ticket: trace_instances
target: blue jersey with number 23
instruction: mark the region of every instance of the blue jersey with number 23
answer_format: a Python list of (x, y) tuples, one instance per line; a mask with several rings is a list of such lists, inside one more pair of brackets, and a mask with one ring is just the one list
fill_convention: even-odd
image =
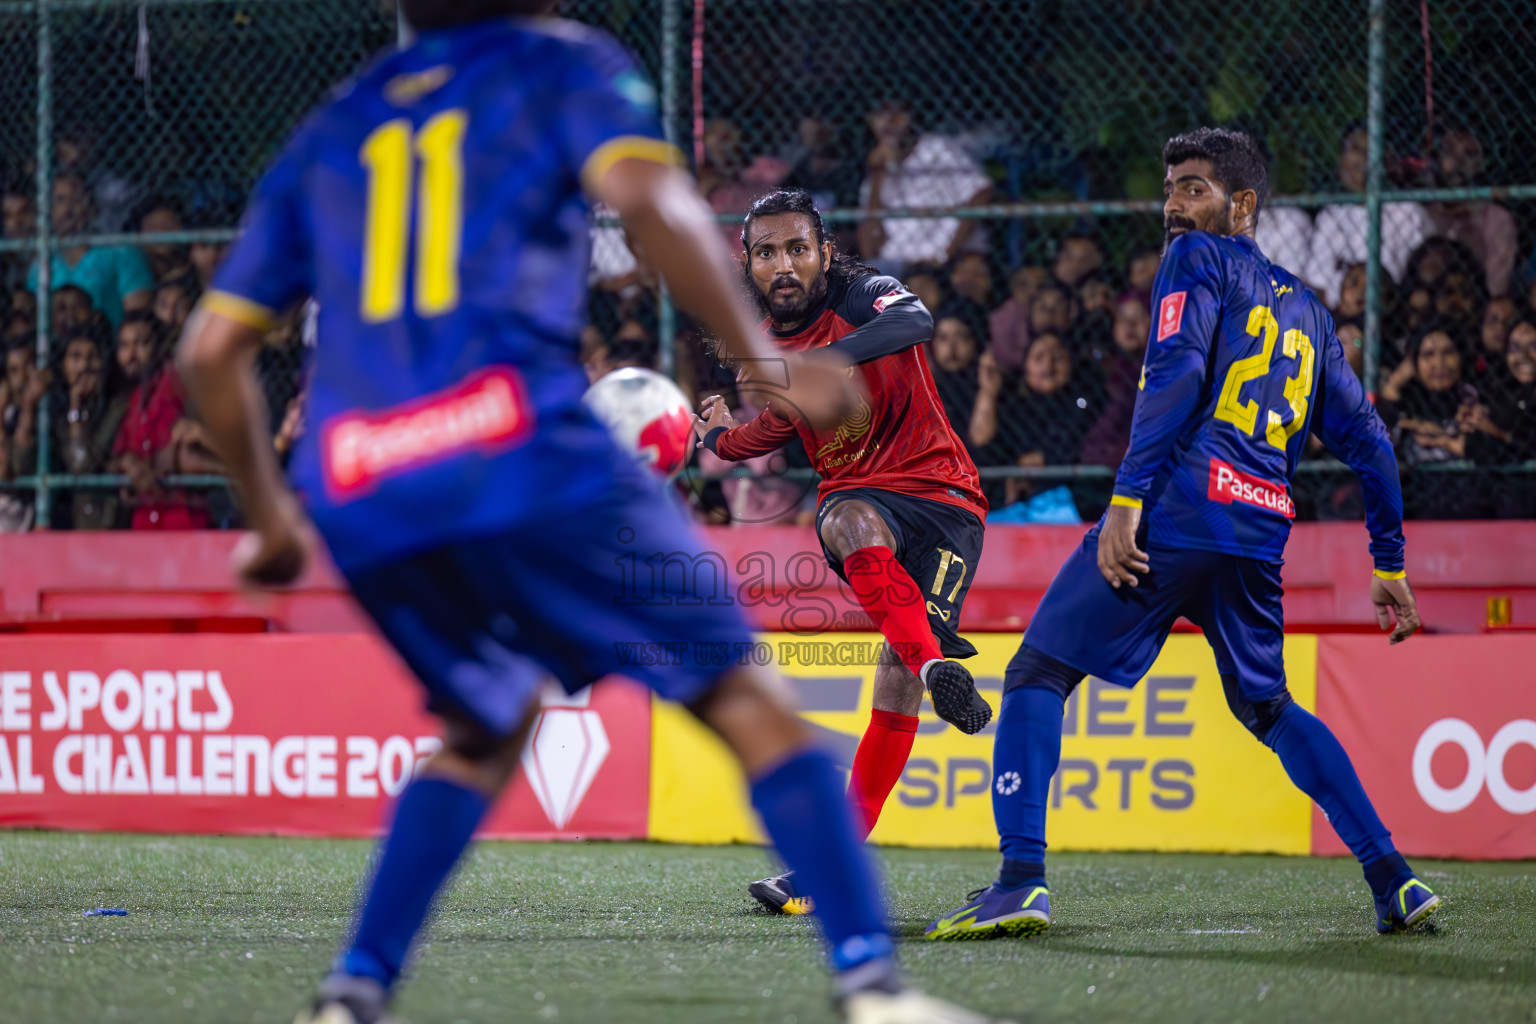
[(1366, 505), (1371, 552), (1378, 572), (1394, 575), (1403, 571), (1402, 506), (1395, 459), (1388, 434), (1347, 361), (1328, 311), (1293, 274), (1269, 262), (1251, 238), (1191, 231), (1171, 242), (1155, 282), (1152, 325), (1128, 452), (1117, 474), (1113, 504), (1142, 508), (1150, 544), (1168, 548), (1205, 550), (1279, 563), (1295, 512), (1290, 488), (1309, 430), (1360, 476)]

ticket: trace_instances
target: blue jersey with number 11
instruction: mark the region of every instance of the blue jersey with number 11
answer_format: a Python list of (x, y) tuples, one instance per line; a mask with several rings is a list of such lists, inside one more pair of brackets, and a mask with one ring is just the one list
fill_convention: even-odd
[(587, 382), (577, 360), (579, 329), (584, 322), (590, 209), (583, 188), (624, 157), (674, 162), (676, 150), (661, 141), (653, 90), (618, 43), (594, 30), (555, 19), (502, 19), (424, 35), (409, 49), (381, 57), (308, 119), (258, 187), (240, 238), (218, 275), (206, 308), (261, 328), (305, 295), (319, 302), (319, 340), (307, 410), (308, 432), (296, 452), (292, 474), (342, 569), (355, 570), (460, 539), (504, 531), (595, 499), (637, 468), (579, 403)]
[(1327, 310), (1295, 276), (1268, 261), (1251, 238), (1191, 231), (1171, 242), (1155, 283), (1152, 326), (1128, 452), (1118, 472), (1113, 503), (1143, 508), (1151, 545), (1208, 550), (1279, 562), (1295, 512), (1290, 486), (1310, 430), (1361, 477), (1375, 569), (1394, 576), (1403, 570), (1402, 502), (1395, 459), (1388, 434), (1349, 365)]

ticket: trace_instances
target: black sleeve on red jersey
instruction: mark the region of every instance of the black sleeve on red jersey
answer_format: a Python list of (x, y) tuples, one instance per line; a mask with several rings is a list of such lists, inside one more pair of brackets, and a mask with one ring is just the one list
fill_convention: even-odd
[(928, 341), (933, 335), (933, 318), (921, 301), (894, 277), (871, 275), (852, 282), (837, 305), (835, 313), (857, 329), (826, 347), (844, 354), (853, 364), (863, 364), (910, 348)]

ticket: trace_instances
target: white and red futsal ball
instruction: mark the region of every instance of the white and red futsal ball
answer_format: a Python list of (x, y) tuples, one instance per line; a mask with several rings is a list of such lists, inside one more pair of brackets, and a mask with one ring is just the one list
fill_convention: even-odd
[(693, 410), (686, 397), (673, 381), (651, 369), (630, 367), (617, 370), (601, 378), (588, 389), (583, 400), (596, 417), (606, 425), (620, 446), (632, 452), (659, 475), (669, 479), (681, 471), (688, 461), (694, 445)]

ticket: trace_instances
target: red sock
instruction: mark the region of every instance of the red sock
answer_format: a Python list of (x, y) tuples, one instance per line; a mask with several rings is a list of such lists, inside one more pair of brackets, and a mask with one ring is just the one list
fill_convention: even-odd
[(849, 786), (850, 797), (862, 814), (863, 838), (867, 838), (877, 822), (884, 804), (901, 775), (911, 752), (919, 722), (919, 718), (875, 709), (855, 755)]
[(860, 604), (904, 664), (916, 675), (929, 660), (944, 659), (929, 623), (924, 599), (921, 591), (888, 547), (869, 547), (853, 552), (844, 559), (844, 572)]

